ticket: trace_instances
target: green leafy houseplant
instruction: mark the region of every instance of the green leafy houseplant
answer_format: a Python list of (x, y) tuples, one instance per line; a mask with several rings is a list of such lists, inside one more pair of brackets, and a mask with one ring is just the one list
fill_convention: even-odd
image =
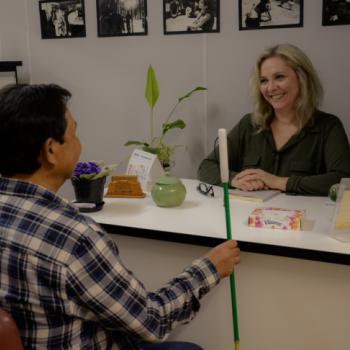
[(171, 158), (177, 147), (183, 147), (183, 145), (171, 145), (164, 143), (164, 137), (171, 129), (184, 129), (186, 125), (182, 119), (177, 119), (172, 122), (172, 118), (176, 109), (182, 101), (190, 97), (194, 92), (206, 90), (206, 88), (199, 86), (195, 88), (183, 96), (178, 99), (175, 105), (170, 112), (166, 120), (162, 125), (160, 136), (155, 137), (154, 127), (154, 108), (157, 102), (159, 95), (159, 91), (158, 84), (154, 70), (150, 65), (147, 74), (147, 79), (146, 83), (145, 96), (150, 108), (150, 136), (149, 141), (142, 141), (130, 140), (124, 144), (126, 146), (133, 145), (142, 146), (142, 150), (150, 153), (157, 154), (161, 164), (165, 169), (171, 166)]

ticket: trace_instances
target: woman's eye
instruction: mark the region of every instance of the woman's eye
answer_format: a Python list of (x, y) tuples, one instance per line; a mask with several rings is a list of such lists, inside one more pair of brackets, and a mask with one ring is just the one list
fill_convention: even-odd
[(277, 74), (276, 79), (280, 80), (284, 78), (284, 75), (278, 75)]
[(265, 79), (260, 79), (260, 83), (261, 85), (266, 83), (268, 81)]

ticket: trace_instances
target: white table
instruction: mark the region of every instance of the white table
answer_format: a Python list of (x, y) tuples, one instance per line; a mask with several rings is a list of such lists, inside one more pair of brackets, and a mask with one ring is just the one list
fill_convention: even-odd
[[(263, 203), (248, 202), (240, 200), (230, 200), (232, 235), (234, 239), (238, 240), (243, 251), (263, 253), (350, 265), (350, 244), (340, 242), (329, 235), (334, 207), (326, 197), (289, 196), (281, 194)], [(109, 233), (121, 234), (208, 246), (216, 245), (226, 238), (225, 217), (222, 188), (214, 187), (215, 197), (208, 197), (203, 195), (196, 190), (198, 180), (184, 180), (187, 190), (187, 196), (185, 201), (180, 207), (170, 208), (160, 208), (155, 205), (152, 199), (148, 194), (144, 199), (123, 199), (105, 198), (106, 203), (102, 211), (90, 214), (90, 216), (105, 227)], [(307, 221), (302, 231), (269, 230), (252, 228), (247, 225), (247, 218), (254, 208), (260, 206), (302, 209), (306, 210)]]
[[(266, 349), (270, 350), (309, 349), (327, 350), (331, 349), (350, 350), (350, 338), (348, 334), (350, 327), (350, 267), (350, 243), (341, 243), (328, 235), (334, 208), (325, 197), (288, 196), (281, 194), (262, 204), (231, 200), (231, 218), (233, 238), (239, 241), (242, 252), (242, 262), (236, 269), (236, 278), (240, 333), (242, 350)], [(102, 211), (88, 214), (112, 233), (120, 248), (122, 259), (150, 288), (158, 287), (176, 274), (194, 258), (206, 252), (208, 248), (226, 239), (222, 189), (215, 186), (215, 198), (207, 197), (196, 191), (198, 180), (184, 180), (188, 194), (182, 206), (175, 208), (158, 208), (149, 196), (143, 199), (105, 199), (106, 203)], [(229, 287), (228, 279), (203, 300), (203, 308), (191, 325), (177, 329), (174, 333), (173, 338), (196, 341), (206, 349), (225, 350), (232, 348), (233, 335)], [(291, 231), (256, 229), (247, 226), (248, 214), (257, 206), (273, 206), (306, 210), (308, 222), (303, 231)]]

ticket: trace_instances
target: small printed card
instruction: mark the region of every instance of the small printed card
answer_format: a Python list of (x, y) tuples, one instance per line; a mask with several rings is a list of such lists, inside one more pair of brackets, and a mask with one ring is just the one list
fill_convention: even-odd
[(155, 180), (160, 177), (164, 175), (164, 171), (158, 159), (157, 155), (146, 152), (139, 149), (135, 149), (132, 154), (129, 161), (127, 166), (126, 175), (136, 175), (141, 185), (144, 192), (149, 192)]
[(248, 225), (254, 227), (273, 229), (290, 230), (301, 230), (302, 221), (305, 215), (305, 211), (297, 209), (296, 210), (279, 208), (256, 208), (250, 215), (248, 219)]

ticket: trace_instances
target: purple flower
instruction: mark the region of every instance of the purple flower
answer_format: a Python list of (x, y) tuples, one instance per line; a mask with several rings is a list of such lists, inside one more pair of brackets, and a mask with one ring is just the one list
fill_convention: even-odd
[(73, 176), (78, 178), (82, 175), (85, 175), (98, 174), (101, 170), (100, 166), (95, 162), (78, 162), (75, 169), (74, 168)]
[(78, 162), (73, 172), (72, 177), (72, 182), (81, 181), (86, 181), (86, 180), (90, 181), (95, 180), (111, 175), (114, 170), (117, 166), (116, 164), (108, 165), (110, 166), (105, 165), (103, 161), (92, 161), (88, 162)]

